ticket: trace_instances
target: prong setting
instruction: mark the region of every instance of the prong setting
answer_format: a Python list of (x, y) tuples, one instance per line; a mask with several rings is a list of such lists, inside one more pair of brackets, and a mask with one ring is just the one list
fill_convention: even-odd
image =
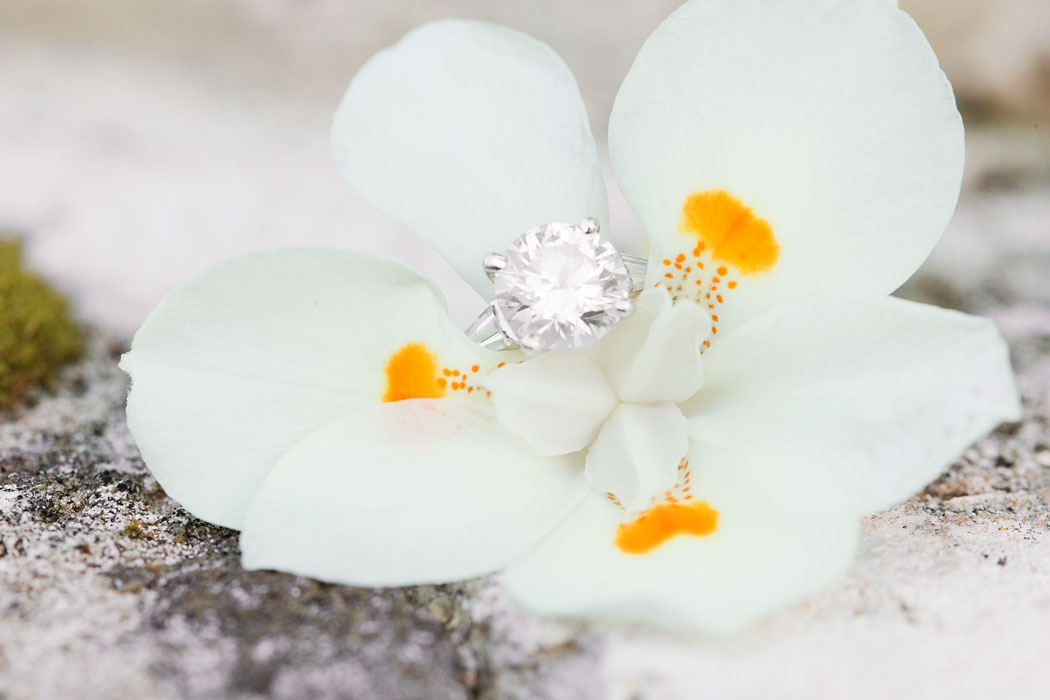
[(580, 228), (582, 232), (589, 235), (596, 234), (600, 231), (600, 223), (597, 219), (590, 217), (583, 219), (580, 223)]
[(505, 255), (497, 253), (490, 253), (484, 258), (483, 267), (490, 281), (494, 279), (495, 275), (506, 267), (507, 260)]

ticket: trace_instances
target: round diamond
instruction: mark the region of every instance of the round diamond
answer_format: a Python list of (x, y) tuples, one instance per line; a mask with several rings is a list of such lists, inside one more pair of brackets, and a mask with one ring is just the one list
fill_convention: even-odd
[(503, 267), (493, 274), (495, 297), (493, 309), (501, 330), (510, 338), (526, 349), (571, 349), (586, 345), (605, 335), (631, 308), (631, 276), (617, 250), (595, 232), (589, 233), (578, 224), (550, 223), (527, 231), (515, 240), (507, 250)]

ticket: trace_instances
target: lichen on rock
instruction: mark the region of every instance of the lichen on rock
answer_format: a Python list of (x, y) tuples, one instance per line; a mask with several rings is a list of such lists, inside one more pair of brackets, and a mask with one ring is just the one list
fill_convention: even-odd
[(71, 315), (66, 300), (38, 276), (24, 269), (21, 264), (21, 245), (16, 241), (0, 238), (0, 410), (17, 402), (35, 385), (47, 385), (54, 379), (57, 369), (62, 365), (80, 356), (83, 350), (83, 339)]

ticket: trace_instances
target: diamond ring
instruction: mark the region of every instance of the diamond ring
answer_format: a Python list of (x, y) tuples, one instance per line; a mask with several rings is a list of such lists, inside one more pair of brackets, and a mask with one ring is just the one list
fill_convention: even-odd
[(473, 341), (490, 350), (521, 348), (529, 352), (579, 348), (598, 340), (635, 308), (632, 300), (644, 287), (647, 265), (645, 258), (620, 254), (613, 245), (599, 236), (599, 222), (591, 217), (576, 224), (553, 222), (530, 229), (514, 240), (504, 253), (493, 253), (486, 256), (482, 265), (494, 286), (494, 299), (465, 332)]

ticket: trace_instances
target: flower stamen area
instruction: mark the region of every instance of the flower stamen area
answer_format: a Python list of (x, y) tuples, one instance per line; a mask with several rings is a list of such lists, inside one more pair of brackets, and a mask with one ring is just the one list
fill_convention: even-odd
[(423, 342), (413, 342), (405, 345), (396, 351), (389, 359), (385, 369), (386, 379), (386, 389), (382, 401), (389, 402), (421, 398), (444, 398), (449, 391), (487, 396), (491, 395), (476, 380), (481, 367), (477, 364), (463, 369), (442, 368), (437, 356)]
[[(614, 540), (617, 547), (626, 554), (644, 554), (652, 551), (670, 539), (678, 535), (706, 536), (717, 530), (718, 511), (705, 501), (693, 501), (690, 463), (687, 457), (679, 463), (677, 480), (674, 486), (656, 499), (656, 503), (629, 522), (621, 524), (618, 528)], [(613, 493), (606, 493), (606, 498), (616, 506), (624, 508), (619, 499)]]
[[(751, 277), (759, 276), (773, 267), (779, 258), (780, 248), (769, 223), (755, 214), (751, 208), (725, 190), (714, 189), (690, 194), (683, 205), (678, 231), (690, 240), (682, 252), (662, 260), (664, 271), (662, 282), (675, 299), (688, 298), (706, 308), (711, 315), (712, 323), (711, 334), (717, 336), (719, 319), (718, 312), (730, 292), (738, 287), (740, 281), (728, 278), (735, 273)], [(703, 346), (711, 346), (708, 339)]]
[(709, 535), (717, 529), (718, 512), (705, 501), (698, 501), (686, 503), (663, 503), (650, 508), (633, 521), (620, 525), (615, 536), (615, 543), (620, 550), (628, 554), (645, 554), (655, 549), (671, 538), (681, 534), (700, 536)]

